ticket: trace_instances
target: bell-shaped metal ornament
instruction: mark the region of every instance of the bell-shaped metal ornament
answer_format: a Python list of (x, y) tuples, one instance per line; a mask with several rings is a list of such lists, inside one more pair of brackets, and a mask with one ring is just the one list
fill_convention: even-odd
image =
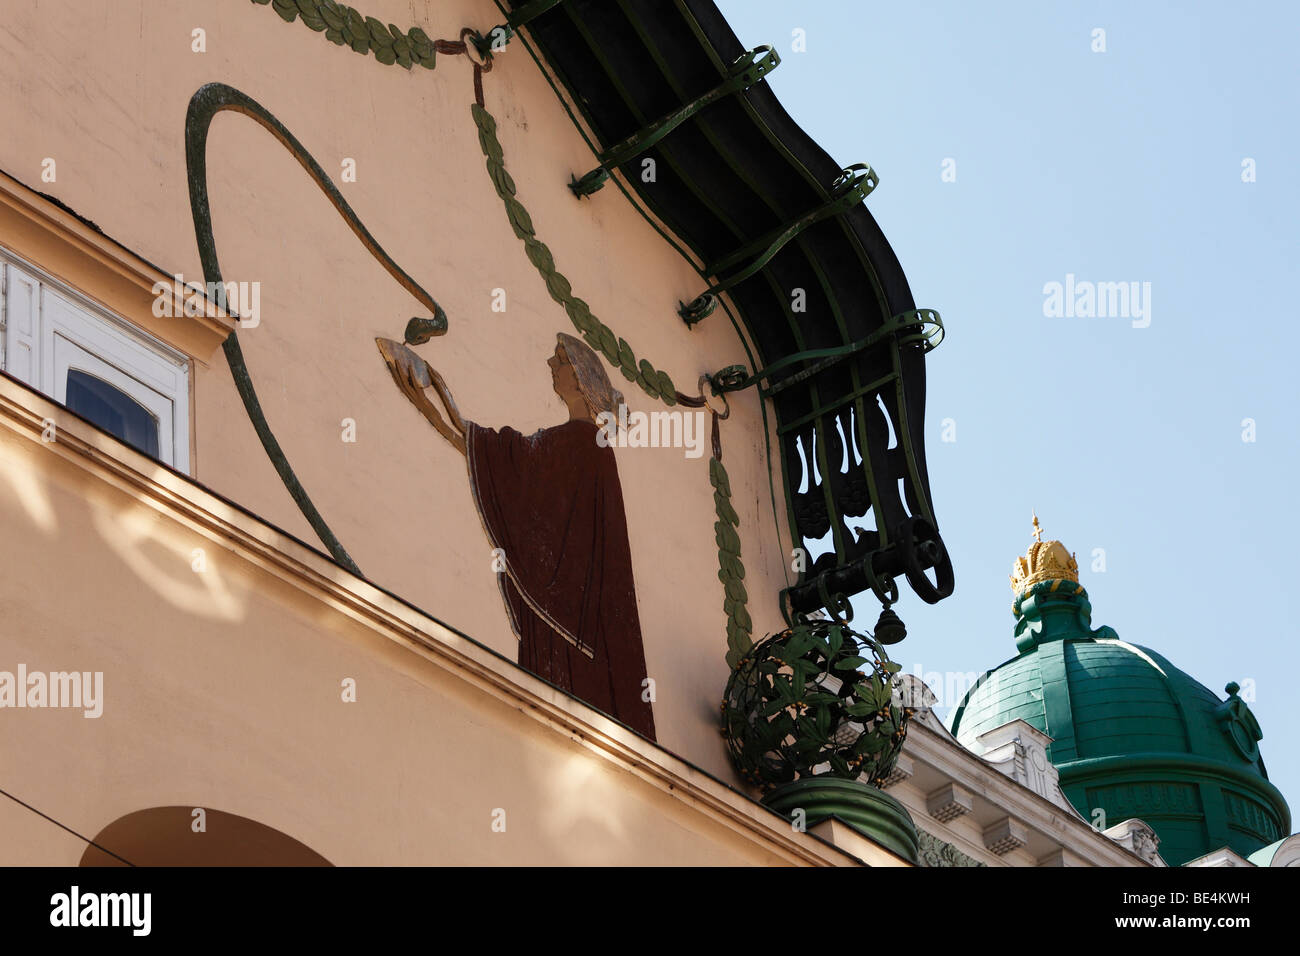
[(887, 604), (883, 609), (874, 629), (873, 636), (881, 645), (890, 645), (900, 643), (907, 635), (905, 624)]

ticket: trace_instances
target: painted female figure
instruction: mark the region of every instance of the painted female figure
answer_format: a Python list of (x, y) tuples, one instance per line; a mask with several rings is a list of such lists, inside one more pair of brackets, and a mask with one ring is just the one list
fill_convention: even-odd
[(511, 428), (491, 429), (462, 419), (442, 377), (404, 344), (382, 338), (376, 341), (398, 386), (441, 435), (466, 456), (473, 496), (491, 543), (504, 557), (499, 581), (514, 630), (519, 639), (519, 665), (653, 739), (655, 735), (651, 705), (642, 698), (646, 671), (622, 494), (613, 449), (597, 443), (597, 417), (603, 412), (617, 412), (623, 396), (612, 386), (597, 355), (577, 338), (560, 332), (550, 365), (554, 390), (568, 408), (569, 420), (526, 436)]

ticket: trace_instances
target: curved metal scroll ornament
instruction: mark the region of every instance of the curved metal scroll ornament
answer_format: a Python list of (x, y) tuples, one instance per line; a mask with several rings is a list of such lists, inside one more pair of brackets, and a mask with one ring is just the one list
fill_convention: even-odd
[[(185, 129), (186, 155), (191, 209), (201, 261), (207, 288), (214, 291), (218, 307), (229, 314), (213, 233), (207, 183), (206, 147), (211, 122), (218, 113), (228, 110), (246, 115), (272, 134), (284, 146), (314, 180), (370, 254), (392, 275), (395, 280), (432, 313), (432, 318), (413, 317), (407, 327), (408, 341), (423, 341), (447, 331), (447, 316), (437, 302), (387, 255), (359, 219), (322, 168), (295, 137), (265, 108), (242, 92), (222, 83), (211, 83), (199, 88), (188, 105)], [(223, 349), (242, 402), (268, 456), (293, 500), (336, 562), (355, 575), (362, 576), (360, 570), (323, 519), (294, 472), (267, 421), (242, 354), (235, 330), (223, 342)]]

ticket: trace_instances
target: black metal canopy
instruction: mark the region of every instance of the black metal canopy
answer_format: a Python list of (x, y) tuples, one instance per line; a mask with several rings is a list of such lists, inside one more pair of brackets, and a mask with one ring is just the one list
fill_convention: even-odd
[[(792, 120), (763, 79), (780, 61), (771, 47), (746, 51), (712, 0), (504, 0), (499, 3), (513, 28), (523, 28), (598, 140), (600, 168), (577, 172), (570, 188), (596, 202), (608, 168), (617, 168), (648, 209), (705, 264), (700, 292), (663, 321), (726, 322), (714, 309), (724, 288), (758, 352), (755, 368), (731, 367), (712, 377), (717, 392), (756, 386), (774, 406), (791, 526), (801, 543), (830, 538), (834, 548), (811, 564), (788, 595), (790, 609), (845, 611), (850, 596), (870, 588), (887, 604), (899, 598), (893, 577), (903, 575), (922, 599), (933, 603), (952, 593), (952, 569), (938, 532), (929, 490), (923, 439), (926, 353), (943, 337), (938, 314), (916, 309), (903, 269), (863, 200), (878, 181), (869, 166), (842, 168)], [(645, 159), (654, 159), (654, 179), (641, 176)]]

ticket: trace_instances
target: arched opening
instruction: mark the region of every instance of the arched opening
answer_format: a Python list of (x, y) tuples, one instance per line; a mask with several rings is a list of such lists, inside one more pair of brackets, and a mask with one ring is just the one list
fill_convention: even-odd
[(247, 818), (214, 809), (173, 806), (140, 810), (119, 818), (97, 833), (83, 854), (79, 865), (83, 867), (160, 866), (197, 866), (210, 867), (233, 866), (333, 866), (329, 861), (299, 841), (277, 830)]

